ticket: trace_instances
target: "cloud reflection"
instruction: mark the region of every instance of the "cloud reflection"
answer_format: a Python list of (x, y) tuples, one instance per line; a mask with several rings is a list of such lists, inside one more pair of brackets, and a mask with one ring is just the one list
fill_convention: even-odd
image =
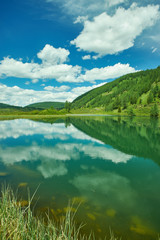
[[(84, 158), (90, 161), (94, 159), (100, 160), (111, 161), (116, 164), (121, 163), (125, 163), (130, 160), (132, 156), (121, 152), (106, 145), (101, 143), (95, 139), (90, 137), (82, 132), (78, 130), (71, 124), (67, 129), (64, 123), (56, 124), (49, 124), (27, 120), (18, 119), (13, 121), (5, 121), (1, 122), (1, 131), (0, 136), (2, 144), (4, 139), (10, 138), (14, 138), (14, 146), (6, 145), (6, 141), (0, 148), (0, 160), (6, 165), (12, 165), (16, 163), (20, 163), (23, 161), (38, 162), (37, 170), (40, 171), (43, 177), (46, 178), (54, 176), (61, 176), (66, 175), (68, 171), (65, 162), (72, 160), (80, 161)], [(25, 136), (25, 142), (27, 142), (27, 146), (22, 142), (19, 143), (18, 137)], [(29, 136), (36, 136), (38, 135), (41, 137), (35, 138), (29, 138)], [(42, 139), (41, 143), (39, 143), (39, 139)], [(54, 142), (53, 139), (58, 139)]]
[(81, 193), (84, 196), (96, 206), (118, 206), (124, 208), (130, 207), (134, 204), (136, 196), (136, 194), (132, 188), (128, 179), (113, 172), (108, 172), (101, 170), (95, 170), (93, 173), (76, 176), (71, 182)]

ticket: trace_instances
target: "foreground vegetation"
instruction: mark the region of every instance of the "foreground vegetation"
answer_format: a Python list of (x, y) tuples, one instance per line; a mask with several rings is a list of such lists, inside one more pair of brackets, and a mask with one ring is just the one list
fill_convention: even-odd
[(7, 188), (2, 190), (2, 196), (0, 202), (0, 239), (4, 239), (6, 240), (10, 239), (19, 240), (25, 240), (36, 239), (40, 240), (42, 239), (49, 240), (53, 239), (57, 240), (64, 239), (78, 239), (80, 227), (76, 230), (71, 214), (68, 212), (65, 219), (58, 228), (56, 224), (50, 220), (46, 222), (42, 219), (40, 220), (34, 217), (31, 210), (31, 200), (26, 208), (22, 207), (20, 202), (18, 202), (13, 193), (11, 189)]
[[(71, 215), (71, 212), (68, 211), (64, 220), (58, 225), (52, 220), (50, 220), (48, 216), (46, 221), (43, 219), (39, 219), (33, 216), (31, 209), (31, 203), (32, 199), (29, 201), (28, 206), (24, 207), (21, 201), (18, 202), (17, 199), (10, 188), (4, 188), (2, 191), (2, 196), (0, 199), (0, 239), (7, 240), (65, 240), (88, 240), (95, 239), (93, 235), (87, 236), (88, 237), (82, 236), (81, 237), (80, 230), (82, 226), (76, 228), (74, 221), (74, 215)], [(116, 240), (112, 234), (111, 235), (110, 240)]]

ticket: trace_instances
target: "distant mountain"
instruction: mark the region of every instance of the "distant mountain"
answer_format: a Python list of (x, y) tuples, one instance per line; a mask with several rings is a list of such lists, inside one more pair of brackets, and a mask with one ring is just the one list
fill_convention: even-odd
[(43, 110), (52, 109), (53, 107), (53, 111), (55, 108), (55, 111), (64, 108), (65, 103), (61, 102), (38, 102), (40, 103), (36, 103), (28, 105), (24, 107), (15, 106), (7, 104), (1, 103), (0, 104), (0, 113), (3, 114), (12, 113), (16, 111), (18, 114), (18, 112), (21, 113), (30, 112), (35, 110), (39, 110), (39, 111)]
[(17, 110), (21, 110), (24, 108), (17, 106), (10, 105), (8, 104), (0, 103), (0, 109), (11, 109), (15, 110), (13, 109)]
[(45, 110), (43, 109), (48, 109), (52, 107), (56, 109), (60, 109), (64, 108), (65, 104), (64, 102), (40, 102), (36, 103), (25, 106), (25, 108), (29, 108), (32, 109), (30, 108)]
[(128, 107), (133, 105), (134, 107), (139, 106), (142, 108), (148, 105), (156, 102), (160, 105), (160, 67), (150, 70), (135, 72), (137, 73), (128, 74), (119, 78), (100, 87), (94, 89), (76, 98), (72, 103), (72, 109), (88, 108), (92, 109), (97, 107), (102, 109), (106, 111), (113, 111), (116, 109), (120, 111), (126, 109)]

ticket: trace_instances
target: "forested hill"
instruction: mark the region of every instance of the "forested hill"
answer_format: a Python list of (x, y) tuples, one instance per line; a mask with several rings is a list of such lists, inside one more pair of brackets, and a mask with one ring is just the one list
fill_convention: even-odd
[(134, 107), (141, 106), (145, 107), (147, 105), (155, 103), (160, 103), (160, 66), (155, 69), (143, 71), (141, 71), (123, 76), (113, 81), (102, 86), (92, 90), (80, 96), (74, 100), (72, 104), (72, 108), (76, 109), (81, 108), (93, 108), (100, 107), (108, 111), (112, 111), (116, 109), (120, 111), (129, 107), (133, 105)]
[(24, 107), (20, 107), (7, 104), (1, 103), (0, 104), (0, 115), (17, 114), (15, 115), (28, 114), (32, 114), (30, 115), (37, 114), (47, 115), (54, 114), (58, 114), (62, 113), (63, 109), (65, 105), (65, 103), (61, 102), (38, 102), (40, 103), (36, 103), (28, 105)]
[(22, 107), (10, 105), (8, 104), (0, 103), (0, 109), (8, 109), (21, 110), (22, 108)]
[(47, 109), (52, 107), (56, 109), (60, 109), (64, 108), (65, 103), (63, 102), (39, 102), (37, 103), (32, 104), (25, 106), (28, 108), (34, 108), (43, 109)]

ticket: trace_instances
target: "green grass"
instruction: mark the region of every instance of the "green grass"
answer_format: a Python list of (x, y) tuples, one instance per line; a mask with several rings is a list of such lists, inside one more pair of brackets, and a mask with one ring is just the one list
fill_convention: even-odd
[[(92, 233), (90, 236), (83, 236), (80, 234), (80, 230), (83, 226), (76, 227), (74, 220), (74, 216), (69, 211), (67, 212), (64, 220), (57, 225), (57, 224), (47, 216), (47, 220), (41, 219), (34, 217), (31, 208), (31, 204), (34, 196), (28, 201), (28, 205), (24, 207), (21, 201), (18, 201), (13, 192), (9, 187), (5, 188), (3, 187), (1, 196), (0, 201), (0, 239), (5, 240), (86, 240), (90, 240), (95, 239)], [(111, 232), (110, 240), (117, 240)]]
[(31, 208), (31, 199), (29, 202), (27, 207), (22, 207), (20, 202), (18, 202), (13, 192), (10, 188), (6, 188), (2, 190), (2, 196), (0, 200), (0, 239), (7, 240), (35, 240), (33, 239), (42, 240), (49, 240), (56, 239), (54, 240), (69, 239), (78, 239), (80, 227), (76, 229), (73, 219), (70, 212), (67, 213), (65, 219), (60, 226), (56, 226), (54, 222), (48, 218), (47, 222), (42, 219), (35, 218), (32, 213)]

